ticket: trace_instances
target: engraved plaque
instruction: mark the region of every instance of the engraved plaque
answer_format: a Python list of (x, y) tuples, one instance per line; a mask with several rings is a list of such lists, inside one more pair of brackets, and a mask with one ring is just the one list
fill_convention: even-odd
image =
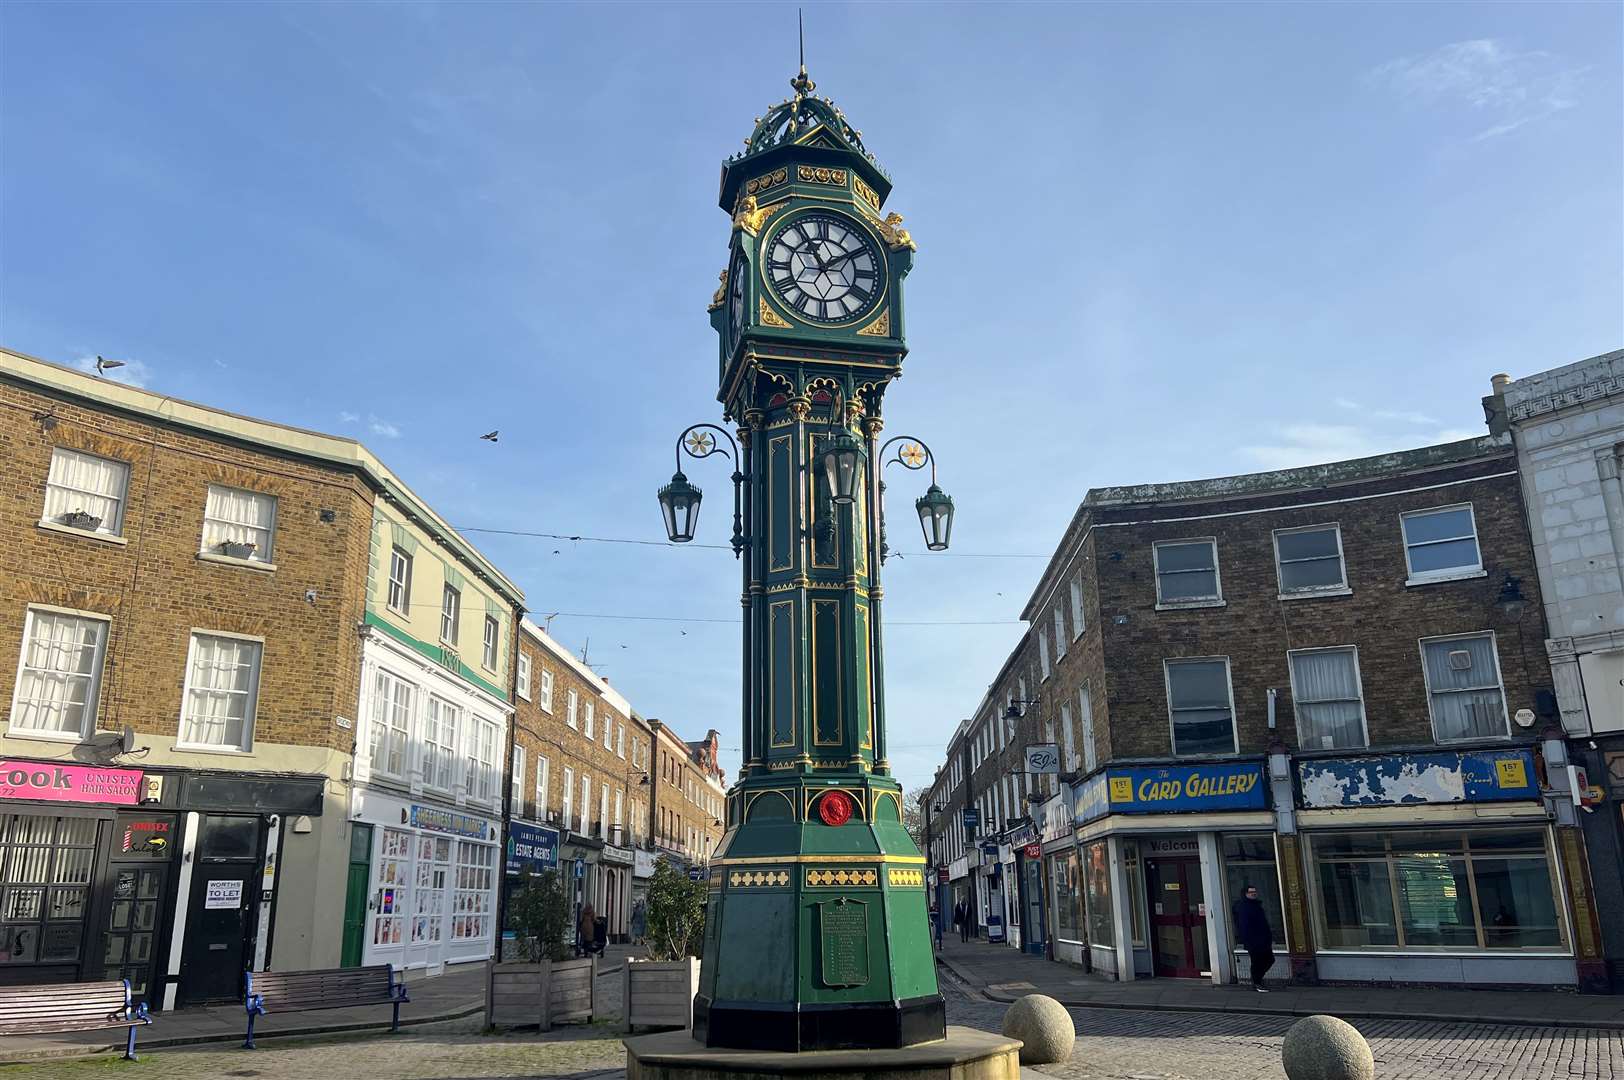
[(856, 987), (866, 985), (869, 980), (869, 965), (866, 903), (841, 897), (818, 905), (821, 940), (821, 982), (828, 987)]

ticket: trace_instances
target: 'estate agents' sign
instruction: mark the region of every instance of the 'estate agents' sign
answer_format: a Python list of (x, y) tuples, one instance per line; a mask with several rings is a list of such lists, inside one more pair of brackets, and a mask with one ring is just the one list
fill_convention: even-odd
[(506, 874), (515, 876), (524, 873), (538, 873), (543, 870), (556, 868), (558, 864), (558, 844), (559, 836), (557, 830), (530, 825), (520, 822), (510, 822), (506, 867)]
[(0, 799), (20, 799), (80, 803), (107, 803), (133, 806), (139, 802), (143, 772), (136, 770), (0, 759)]

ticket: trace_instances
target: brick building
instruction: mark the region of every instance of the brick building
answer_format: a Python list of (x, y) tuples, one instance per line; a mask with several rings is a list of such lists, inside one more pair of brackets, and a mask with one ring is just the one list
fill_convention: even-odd
[(704, 740), (692, 744), (682, 739), (669, 725), (651, 717), (648, 722), (655, 734), (654, 772), (651, 782), (654, 792), (650, 808), (651, 832), (656, 849), (683, 867), (705, 867), (724, 830), (726, 792), (720, 767), (716, 760), (718, 733), (711, 729)]
[[(987, 873), (1030, 932), (1011, 939), (1118, 977), (1205, 977), (1224, 982), (1248, 972), (1227, 915), (1243, 884), (1260, 886), (1279, 950), (1302, 979), (1573, 985), (1585, 981), (1585, 940), (1593, 931), (1582, 848), (1549, 822), (1553, 794), (1540, 786), (1539, 710), (1548, 708), (1551, 675), (1540, 640), (1539, 591), (1512, 450), (1505, 440), (1481, 439), (1330, 465), (1195, 482), (1090, 490), (1022, 614), (1031, 627), (970, 721), (965, 798), (997, 827), (1001, 868)], [(1055, 744), (1059, 781), (1009, 774), (1023, 739)], [(1030, 784), (1038, 788), (1027, 815), (1007, 811)]]
[[(20, 657), (16, 667), (0, 669), (0, 693), (10, 705), (0, 740), (0, 863), (7, 903), (0, 917), (0, 983), (127, 977), (154, 1006), (234, 997), (243, 968), (329, 966), (365, 937), (383, 895), (353, 869), (381, 865), (377, 848), (359, 842), (350, 777), (365, 772), (364, 658), (382, 521), (396, 519), (473, 583), (469, 594), (490, 595), (499, 630), (522, 598), (363, 447), (348, 440), (243, 418), (0, 350), (0, 548), (0, 652)], [(476, 621), (457, 644), (479, 666), (483, 625)], [(485, 673), (497, 699), (509, 681), (498, 662)], [(403, 729), (398, 747), (405, 758), (416, 754), (416, 732)], [(450, 897), (439, 927), (453, 932)], [(458, 745), (458, 786), (468, 754)]]

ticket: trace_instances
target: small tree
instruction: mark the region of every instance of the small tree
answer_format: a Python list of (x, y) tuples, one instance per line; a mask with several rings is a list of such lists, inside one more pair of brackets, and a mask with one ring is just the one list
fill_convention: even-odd
[(650, 885), (647, 912), (649, 955), (656, 960), (676, 960), (699, 955), (704, 936), (706, 912), (706, 888), (703, 882), (691, 880), (663, 857), (658, 860)]
[(924, 808), (930, 794), (928, 788), (917, 788), (905, 794), (903, 801), (903, 822), (905, 828), (921, 851), (925, 849), (924, 829), (926, 818)]
[(520, 952), (525, 960), (532, 963), (544, 960), (561, 961), (569, 958), (571, 952), (565, 938), (571, 926), (570, 904), (563, 876), (558, 871), (549, 869), (535, 875), (525, 875), (511, 900), (509, 910), (517, 933)]

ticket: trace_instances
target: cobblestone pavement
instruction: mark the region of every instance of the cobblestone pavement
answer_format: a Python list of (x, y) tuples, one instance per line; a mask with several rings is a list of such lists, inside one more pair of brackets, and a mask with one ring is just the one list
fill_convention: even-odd
[[(169, 1080), (374, 1080), (494, 1080), (498, 1078), (561, 1077), (602, 1080), (623, 1075), (624, 1053), (612, 1024), (559, 1029), (550, 1034), (481, 1035), (477, 1018), (414, 1029), (397, 1036), (375, 1035), (298, 1040), (263, 1040), (259, 1051), (245, 1052), (234, 1045), (150, 1051), (134, 1066), (113, 1058), (39, 1063), (0, 1069), (0, 1080), (76, 1080), (104, 1075)], [(1238, 1014), (1072, 1009), (1080, 1035), (1071, 1061), (1031, 1071), (1066, 1080), (1282, 1080), (1280, 1040), (1294, 1018)], [(1357, 1025), (1372, 1043), (1379, 1080), (1624, 1080), (1624, 1032), (1400, 1021), (1362, 1021)], [(986, 1000), (950, 980), (943, 982), (950, 1023), (997, 1031), (1007, 1006)], [(600, 981), (600, 1008), (618, 1011), (618, 975)]]

